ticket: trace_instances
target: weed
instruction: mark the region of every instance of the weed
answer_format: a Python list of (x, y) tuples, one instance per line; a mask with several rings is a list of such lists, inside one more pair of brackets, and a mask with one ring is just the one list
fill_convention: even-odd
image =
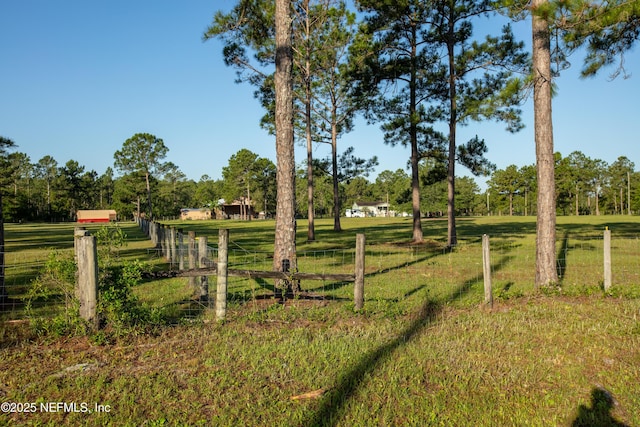
[(99, 292), (98, 311), (104, 326), (109, 328), (115, 336), (120, 336), (137, 329), (153, 328), (166, 324), (161, 308), (149, 306), (140, 302), (138, 298), (133, 292), (133, 288), (140, 283), (144, 266), (140, 261), (128, 261), (116, 266), (112, 266), (104, 270), (99, 285)]
[[(79, 303), (75, 295), (75, 262), (69, 254), (64, 254), (53, 250), (49, 255), (42, 272), (32, 283), (27, 295), (25, 311), (31, 320), (32, 327), (37, 335), (52, 334), (58, 336), (84, 334), (88, 326), (79, 315)], [(55, 302), (63, 302), (60, 310), (60, 305)]]
[(117, 224), (110, 224), (107, 226), (103, 226), (94, 233), (98, 247), (98, 258), (103, 268), (110, 266), (119, 258), (120, 249), (126, 246), (127, 242), (126, 243), (127, 236), (123, 229)]

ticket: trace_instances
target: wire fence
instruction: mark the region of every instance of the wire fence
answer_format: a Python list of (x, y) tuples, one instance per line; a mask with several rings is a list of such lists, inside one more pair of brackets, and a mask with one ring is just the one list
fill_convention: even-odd
[[(365, 310), (370, 312), (405, 313), (425, 298), (480, 304), (483, 300), (483, 273), (482, 236), (459, 236), (459, 244), (451, 251), (441, 243), (433, 241), (420, 245), (375, 243), (367, 245), (365, 252)], [(175, 321), (202, 316), (213, 310), (216, 296), (216, 275), (210, 272), (205, 275), (207, 284), (205, 298), (200, 293), (204, 279), (199, 277), (178, 277), (180, 269), (189, 269), (189, 235), (175, 236), (183, 244), (156, 244), (153, 255), (163, 259), (173, 252), (165, 265), (170, 274), (145, 278), (134, 290), (141, 303), (162, 308)], [(567, 233), (558, 236), (556, 248), (559, 292), (571, 295), (583, 295), (602, 291), (604, 279), (604, 245), (602, 233)], [(535, 266), (535, 244), (530, 237), (511, 234), (498, 234), (490, 237), (493, 294), (498, 301), (530, 295), (534, 288)], [(42, 272), (50, 253), (34, 248), (17, 256), (9, 251), (5, 255), (4, 285), (9, 296), (2, 304), (2, 319), (24, 319), (28, 295), (34, 279)], [(640, 234), (629, 233), (618, 235), (614, 233), (611, 246), (612, 294), (630, 297), (640, 297)], [(258, 316), (274, 304), (275, 281), (271, 279), (233, 276), (228, 279), (228, 305), (231, 315), (251, 313)], [(314, 273), (320, 276), (355, 274), (356, 254), (355, 247), (301, 251), (297, 252), (297, 271), (305, 273)], [(302, 295), (295, 301), (315, 308), (334, 303), (343, 303), (346, 308), (353, 307), (354, 287), (352, 282), (328, 279), (301, 280)], [(273, 271), (273, 253), (246, 249), (230, 236), (228, 249), (229, 269), (253, 271)], [(55, 306), (64, 307), (66, 295), (52, 295), (40, 304), (48, 309), (42, 313), (52, 313)], [(206, 254), (198, 255), (196, 259), (206, 258), (214, 262), (218, 259), (217, 242), (209, 241), (206, 247)]]
[[(434, 242), (423, 245), (376, 244), (367, 246), (365, 268), (365, 298), (370, 311), (389, 310), (396, 312), (409, 309), (414, 299), (432, 298), (447, 301), (464, 301), (480, 304), (483, 299), (483, 271), (482, 236), (462, 237), (453, 251)], [(569, 295), (583, 295), (602, 291), (604, 282), (604, 243), (602, 234), (565, 234), (559, 236), (557, 244), (557, 265), (558, 283), (551, 289)], [(491, 272), (494, 296), (499, 300), (521, 297), (530, 294), (534, 289), (535, 267), (535, 244), (524, 236), (498, 235), (490, 237), (491, 257)], [(640, 235), (628, 234), (615, 236), (612, 245), (612, 294), (633, 297), (640, 297)], [(302, 251), (297, 253), (297, 271), (321, 275), (353, 273), (355, 268), (355, 248)], [(273, 296), (275, 290), (273, 281), (257, 278), (233, 277), (229, 283), (229, 300), (239, 309)], [(300, 283), (307, 299), (310, 293), (316, 301), (340, 301), (353, 304), (353, 284), (345, 281), (313, 280)], [(249, 251), (231, 241), (229, 252), (229, 268), (262, 271), (273, 270), (272, 253)], [(209, 245), (206, 256), (213, 260), (217, 259), (217, 248)]]

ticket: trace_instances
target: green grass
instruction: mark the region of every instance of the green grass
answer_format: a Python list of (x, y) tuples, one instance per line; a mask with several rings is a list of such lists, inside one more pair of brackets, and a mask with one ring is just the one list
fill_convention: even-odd
[[(535, 218), (463, 218), (457, 223), (461, 244), (452, 253), (444, 250), (446, 221), (424, 221), (426, 245), (409, 246), (410, 221), (386, 219), (345, 219), (343, 233), (332, 233), (330, 221), (318, 221), (318, 242), (306, 243), (306, 222), (298, 221), (298, 237), (301, 271), (350, 270), (356, 232), (368, 236), (364, 311), (353, 313), (352, 284), (305, 282), (305, 289), (325, 296), (324, 300), (300, 299), (280, 303), (255, 297), (269, 292), (269, 283), (237, 279), (230, 283), (230, 306), (226, 322), (216, 322), (211, 309), (191, 307), (196, 316), (183, 317), (184, 322), (157, 330), (155, 334), (129, 335), (102, 346), (87, 338), (31, 337), (28, 325), (11, 323), (0, 326), (0, 400), (20, 402), (84, 402), (109, 406), (110, 413), (62, 413), (0, 414), (0, 425), (281, 425), (285, 426), (458, 425), (573, 425), (612, 425), (612, 418), (631, 426), (640, 424), (640, 313), (637, 230), (640, 221), (634, 217), (581, 218), (561, 217), (558, 222), (558, 252), (566, 255), (560, 289), (541, 293), (533, 292), (531, 254), (535, 231)], [(269, 267), (269, 258), (258, 255), (272, 249), (273, 222), (194, 222), (171, 224), (207, 236), (215, 246), (218, 227), (230, 228), (230, 239), (243, 255), (232, 259), (236, 264)], [(191, 293), (185, 278), (143, 282), (135, 291), (143, 301), (170, 309), (177, 320)], [(602, 231), (606, 225), (614, 232), (614, 295), (605, 295), (600, 288)], [(480, 236), (490, 234), (496, 303), (492, 310), (483, 306)], [(126, 254), (157, 261), (135, 229), (126, 230), (133, 239)], [(15, 239), (9, 246), (18, 249)]]

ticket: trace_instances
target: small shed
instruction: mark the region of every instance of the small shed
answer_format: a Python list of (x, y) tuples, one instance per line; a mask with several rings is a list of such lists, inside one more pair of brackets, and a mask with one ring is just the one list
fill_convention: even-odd
[(117, 217), (117, 214), (115, 210), (77, 210), (77, 223), (107, 223), (111, 221), (116, 221)]

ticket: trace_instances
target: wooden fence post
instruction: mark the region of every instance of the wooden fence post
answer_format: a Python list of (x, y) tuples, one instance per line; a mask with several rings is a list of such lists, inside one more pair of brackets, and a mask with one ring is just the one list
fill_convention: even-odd
[(149, 233), (151, 240), (154, 245), (154, 248), (158, 249), (157, 248), (158, 241), (157, 239), (156, 228), (156, 223), (152, 221), (150, 221), (149, 226)]
[(78, 254), (78, 243), (80, 238), (89, 235), (89, 234), (85, 227), (75, 227), (74, 230), (74, 253), (76, 262), (77, 262)]
[[(206, 236), (202, 236), (199, 238), (198, 251), (199, 267), (204, 268), (208, 267), (206, 261), (207, 254), (208, 250), (208, 240)], [(204, 275), (200, 277), (199, 295), (198, 296), (200, 301), (204, 302), (208, 301), (208, 296), (209, 292), (208, 285), (208, 276)]]
[(220, 229), (219, 232), (218, 255), (217, 274), (217, 283), (215, 308), (216, 310), (216, 320), (224, 320), (226, 316), (227, 290), (228, 270), (228, 251), (229, 229)]
[(355, 271), (354, 302), (355, 310), (357, 311), (362, 309), (364, 305), (364, 282), (365, 260), (365, 234), (357, 234), (356, 239), (356, 250)]
[(168, 262), (169, 258), (169, 247), (167, 244), (167, 229), (166, 225), (162, 224), (158, 227), (159, 232), (158, 236), (160, 239), (160, 246), (162, 249), (162, 258), (166, 259)]
[(98, 327), (97, 308), (97, 299), (98, 293), (97, 289), (98, 279), (98, 266), (96, 240), (95, 236), (86, 235), (76, 238), (76, 246), (78, 271), (77, 294), (80, 304), (80, 316), (95, 327)]
[[(197, 252), (196, 239), (196, 235), (195, 231), (188, 231), (188, 269), (195, 269), (196, 267)], [(192, 277), (189, 277), (189, 285), (194, 289), (196, 289), (196, 276)]]
[(611, 253), (611, 231), (607, 227), (604, 232), (604, 290), (607, 291), (609, 290), (612, 284), (612, 276)]
[(180, 270), (184, 270), (184, 239), (183, 230), (179, 228), (178, 233), (178, 265), (179, 263), (178, 269)]
[(169, 240), (170, 262), (170, 263), (172, 267), (177, 263), (177, 249), (176, 244), (177, 244), (176, 240), (177, 234), (175, 227), (170, 227)]
[(484, 300), (485, 304), (492, 308), (493, 308), (492, 284), (491, 271), (490, 250), (489, 237), (486, 233), (482, 237), (482, 245), (483, 265), (484, 287)]

